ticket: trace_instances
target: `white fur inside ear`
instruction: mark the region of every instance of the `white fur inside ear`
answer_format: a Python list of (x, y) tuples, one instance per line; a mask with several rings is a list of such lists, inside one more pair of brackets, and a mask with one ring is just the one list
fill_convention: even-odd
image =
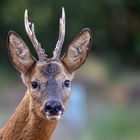
[(65, 64), (71, 73), (72, 72), (73, 72), (81, 66), (83, 65), (86, 60), (88, 56), (89, 51), (92, 43), (91, 34), (89, 29), (86, 28), (82, 30), (79, 34), (72, 42), (69, 46), (68, 49), (67, 53), (63, 56), (62, 60)]
[(18, 37), (14, 34), (11, 34), (9, 41), (12, 45), (14, 47), (10, 49), (12, 50), (10, 51), (14, 50), (13, 51), (18, 58), (19, 58), (19, 62), (21, 62), (23, 64), (28, 64), (30, 61), (30, 53), (28, 48), (22, 39)]
[(17, 43), (19, 44), (15, 44), (16, 50), (16, 55), (17, 55), (19, 59), (19, 63), (20, 62), (23, 64), (28, 64), (30, 61), (30, 53), (28, 48), (26, 46), (25, 48), (25, 43), (21, 41), (19, 42)]
[(30, 55), (28, 50), (24, 48), (19, 55), (19, 61), (23, 64), (28, 64), (30, 61)]
[(8, 49), (11, 61), (12, 61), (12, 63), (18, 71), (25, 73), (28, 72), (31, 67), (35, 61), (31, 55), (29, 49), (23, 40), (13, 31), (14, 32), (10, 32), (8, 38), (9, 36), (8, 41)]
[(79, 55), (78, 51), (75, 47), (71, 47), (69, 51), (69, 55), (68, 53), (69, 57), (74, 57), (74, 58), (78, 56)]

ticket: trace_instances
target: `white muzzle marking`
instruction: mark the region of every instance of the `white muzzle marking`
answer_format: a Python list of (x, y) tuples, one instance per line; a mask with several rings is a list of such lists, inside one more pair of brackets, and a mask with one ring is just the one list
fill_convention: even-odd
[(62, 115), (62, 111), (59, 111), (57, 115), (52, 115), (48, 112), (46, 112), (46, 118), (49, 120), (60, 120), (60, 119)]

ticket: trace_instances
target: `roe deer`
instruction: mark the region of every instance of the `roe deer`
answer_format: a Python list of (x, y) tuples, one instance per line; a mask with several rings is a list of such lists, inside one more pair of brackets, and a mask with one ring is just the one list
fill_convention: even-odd
[(71, 93), (71, 82), (73, 78), (75, 70), (76, 70), (84, 63), (87, 58), (92, 41), (91, 36), (90, 30), (86, 28), (81, 31), (79, 35), (75, 38), (69, 46), (67, 52), (60, 58), (61, 49), (64, 41), (65, 31), (65, 15), (64, 8), (62, 8), (62, 17), (60, 18), (59, 29), (59, 37), (57, 42), (56, 47), (53, 52), (53, 57), (48, 59), (45, 53), (44, 49), (41, 48), (41, 44), (37, 40), (35, 33), (34, 24), (28, 21), (28, 12), (26, 9), (25, 12), (24, 19), (26, 31), (36, 51), (38, 56), (38, 60), (33, 57), (24, 41), (13, 31), (10, 31), (8, 37), (8, 49), (10, 58), (12, 63), (15, 67), (21, 74), (22, 79), (24, 83), (27, 87), (27, 91), (24, 97), (9, 121), (0, 131), (0, 140), (50, 140), (53, 132), (58, 122), (62, 115), (66, 110), (67, 106)]

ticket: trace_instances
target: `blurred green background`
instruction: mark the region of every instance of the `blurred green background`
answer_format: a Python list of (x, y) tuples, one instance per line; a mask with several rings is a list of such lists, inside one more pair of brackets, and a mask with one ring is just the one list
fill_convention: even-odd
[(79, 127), (72, 126), (72, 123), (68, 123), (70, 120), (75, 123), (74, 117), (69, 116), (69, 121), (66, 119), (62, 119), (54, 135), (54, 140), (62, 139), (75, 140), (79, 139), (82, 140), (139, 140), (140, 138), (140, 61), (140, 0), (62, 0), (5, 0), (1, 0), (0, 3), (0, 77), (0, 127), (2, 127), (11, 115), (21, 100), (27, 88), (22, 83), (18, 72), (12, 66), (9, 59), (6, 46), (8, 31), (12, 30), (16, 31), (28, 45), (34, 56), (37, 56), (24, 29), (23, 17), (25, 9), (29, 9), (29, 20), (35, 23), (36, 34), (39, 41), (45, 49), (49, 56), (52, 56), (52, 51), (57, 41), (58, 35), (58, 24), (61, 13), (61, 7), (64, 6), (66, 14), (66, 35), (63, 50), (64, 53), (68, 45), (72, 40), (83, 28), (88, 27), (91, 29), (93, 36), (93, 44), (89, 58), (82, 68), (77, 73), (73, 83), (78, 84), (84, 89), (86, 96), (85, 102), (84, 102), (86, 109), (86, 114), (83, 110), (83, 116), (85, 116), (84, 124)]

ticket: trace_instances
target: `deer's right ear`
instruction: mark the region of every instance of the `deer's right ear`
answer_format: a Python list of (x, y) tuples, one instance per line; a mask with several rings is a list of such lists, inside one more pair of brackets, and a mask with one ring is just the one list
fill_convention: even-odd
[(8, 35), (8, 50), (10, 58), (13, 64), (17, 70), (23, 73), (27, 73), (35, 62), (35, 61), (31, 55), (29, 49), (25, 43), (14, 31), (10, 31)]

